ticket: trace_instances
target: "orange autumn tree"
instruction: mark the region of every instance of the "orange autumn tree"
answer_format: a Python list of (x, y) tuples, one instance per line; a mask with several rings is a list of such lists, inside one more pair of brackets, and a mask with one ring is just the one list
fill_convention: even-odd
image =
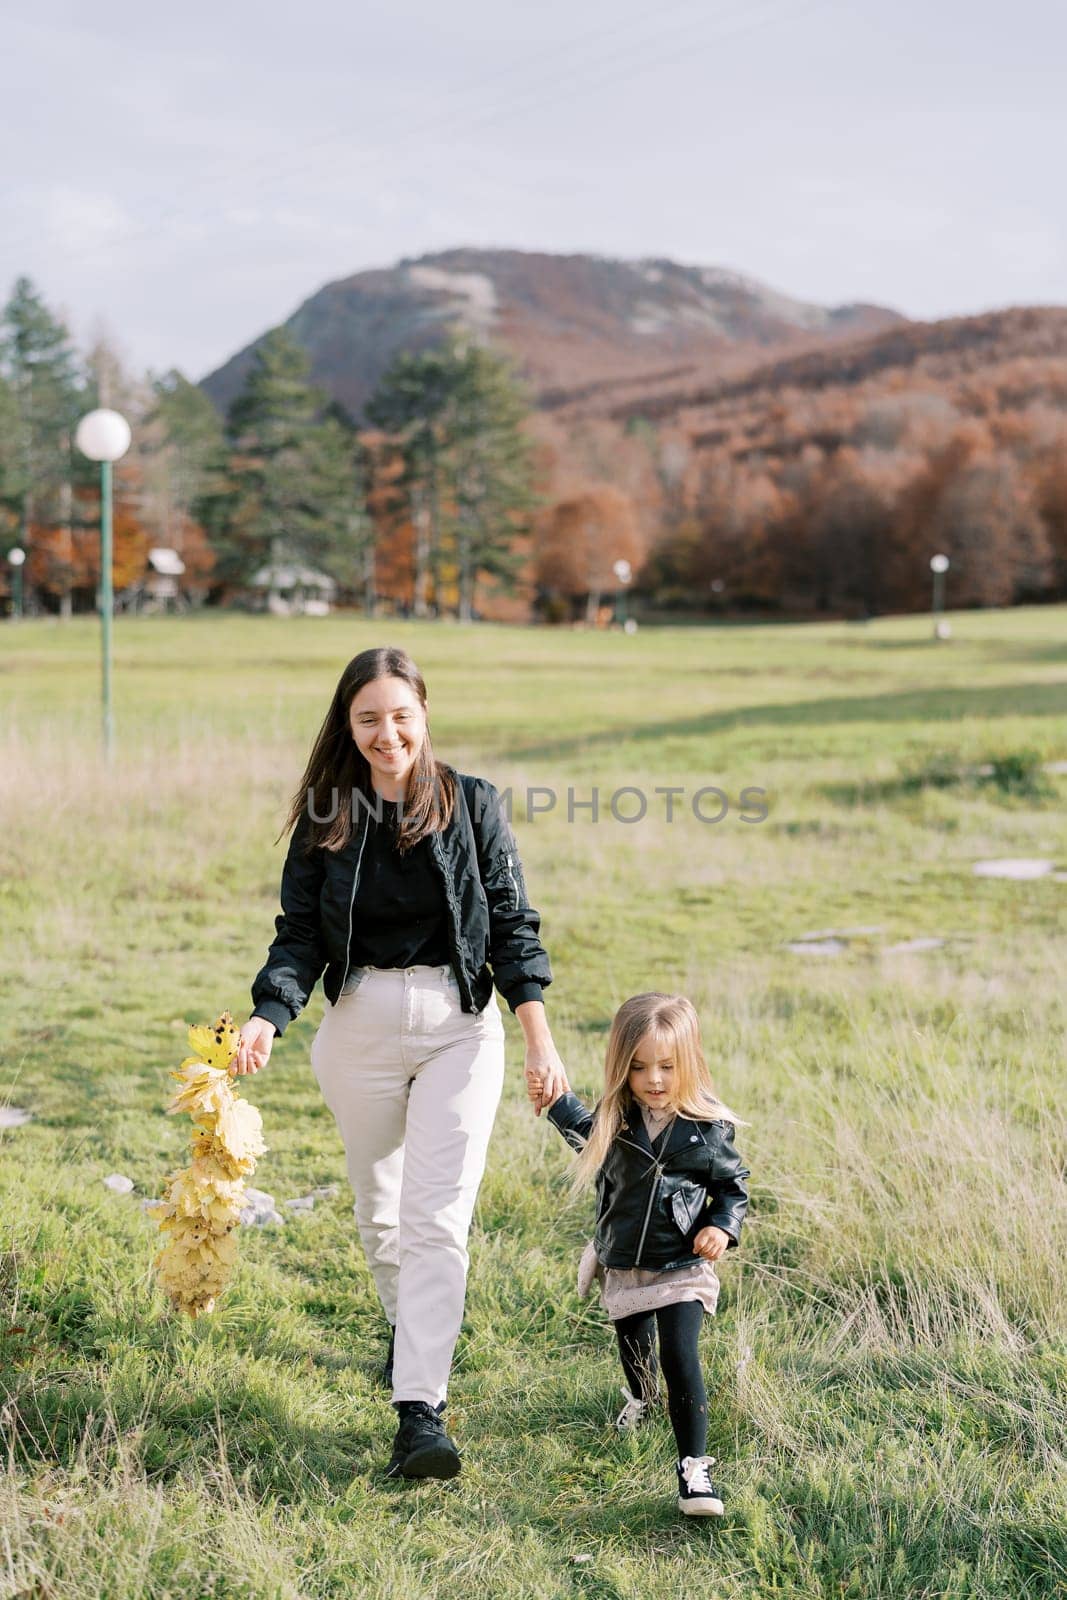
[(587, 621), (595, 621), (603, 595), (615, 595), (620, 586), (612, 568), (618, 560), (627, 560), (635, 569), (644, 556), (632, 500), (610, 485), (598, 484), (553, 504), (539, 519), (535, 530), (534, 563), (536, 582), (550, 597), (585, 598)]

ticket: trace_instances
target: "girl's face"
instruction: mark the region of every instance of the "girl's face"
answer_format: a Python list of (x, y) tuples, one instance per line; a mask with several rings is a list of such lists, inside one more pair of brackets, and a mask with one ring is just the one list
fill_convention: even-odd
[(415, 691), (400, 677), (386, 676), (374, 680), (361, 688), (350, 704), (350, 723), (354, 741), (369, 764), (374, 789), (389, 799), (399, 799), (405, 792), (407, 778), (421, 749), (426, 733), (427, 713)]
[(640, 1041), (632, 1059), (628, 1077), (628, 1087), (636, 1100), (652, 1109), (668, 1109), (673, 1103), (675, 1068), (668, 1041), (648, 1032)]

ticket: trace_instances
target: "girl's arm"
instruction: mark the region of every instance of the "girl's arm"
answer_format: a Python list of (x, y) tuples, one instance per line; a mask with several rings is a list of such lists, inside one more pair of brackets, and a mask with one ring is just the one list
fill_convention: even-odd
[(568, 1091), (555, 1100), (548, 1110), (548, 1117), (574, 1151), (580, 1154), (587, 1141), (593, 1125), (594, 1116), (574, 1092)]
[(742, 1224), (748, 1205), (748, 1192), (745, 1181), (750, 1175), (733, 1143), (734, 1125), (724, 1122), (717, 1122), (712, 1129), (716, 1137), (709, 1140), (712, 1158), (712, 1170), (709, 1188), (709, 1214), (700, 1219), (705, 1225), (719, 1228), (729, 1236), (729, 1248), (737, 1247)]

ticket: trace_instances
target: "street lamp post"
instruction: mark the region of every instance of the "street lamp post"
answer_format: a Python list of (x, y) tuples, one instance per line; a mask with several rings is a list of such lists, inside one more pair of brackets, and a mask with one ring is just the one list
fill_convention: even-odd
[(12, 569), (12, 603), (13, 607), (12, 620), (20, 620), (23, 610), (23, 568), (26, 558), (26, 552), (20, 546), (15, 546), (8, 553), (7, 560)]
[(102, 722), (105, 757), (111, 757), (113, 745), (113, 726), (111, 688), (111, 630), (113, 606), (112, 545), (112, 464), (125, 454), (131, 442), (131, 430), (125, 418), (113, 410), (97, 409), (83, 417), (76, 428), (76, 445), (88, 459), (101, 462), (101, 516), (99, 608), (101, 619), (102, 669)]
[(951, 637), (951, 627), (943, 617), (946, 575), (950, 565), (949, 557), (939, 552), (930, 558), (930, 568), (933, 575), (932, 611), (933, 619), (933, 632), (935, 640), (943, 640)]
[(616, 595), (616, 622), (625, 629), (626, 621), (626, 587), (632, 579), (632, 567), (628, 560), (620, 558), (614, 562), (612, 570), (620, 586)]

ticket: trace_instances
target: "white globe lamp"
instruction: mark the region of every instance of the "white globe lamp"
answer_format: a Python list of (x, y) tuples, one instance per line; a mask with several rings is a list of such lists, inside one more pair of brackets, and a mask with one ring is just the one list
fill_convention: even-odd
[(113, 607), (112, 564), (112, 464), (126, 454), (131, 444), (131, 429), (123, 415), (106, 408), (99, 408), (85, 415), (78, 424), (75, 436), (77, 446), (87, 458), (101, 463), (101, 517), (99, 606), (102, 636), (102, 685), (103, 739), (105, 756), (110, 758), (113, 746), (113, 725), (111, 691), (111, 627)]
[(22, 567), (26, 560), (26, 551), (19, 546), (15, 546), (7, 553), (7, 560), (13, 571), (13, 581), (12, 610), (13, 620), (19, 620), (22, 614), (23, 606), (23, 578)]
[(129, 424), (121, 414), (109, 409), (97, 409), (84, 416), (78, 424), (75, 439), (78, 447), (87, 458), (103, 463), (112, 463), (124, 456), (130, 447), (132, 435)]
[(950, 559), (944, 553), (936, 553), (930, 559), (929, 565), (933, 576), (932, 610), (934, 627), (933, 632), (935, 641), (941, 642), (951, 639), (951, 624), (942, 615), (944, 608), (946, 574), (950, 566)]
[(613, 564), (612, 570), (619, 586), (616, 596), (616, 624), (622, 627), (627, 632), (626, 601), (626, 586), (631, 582), (633, 575), (631, 563), (623, 558), (619, 558)]

